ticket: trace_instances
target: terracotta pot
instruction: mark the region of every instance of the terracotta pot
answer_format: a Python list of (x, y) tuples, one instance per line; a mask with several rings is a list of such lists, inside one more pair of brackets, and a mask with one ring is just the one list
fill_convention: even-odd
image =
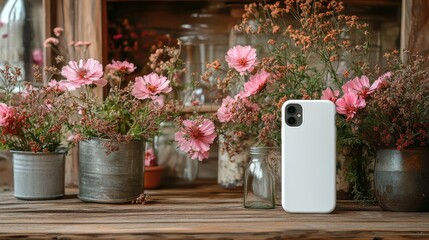
[(164, 166), (145, 166), (144, 175), (144, 188), (147, 189), (154, 189), (159, 187), (161, 183), (161, 177), (164, 170)]
[(417, 148), (415, 149), (408, 149), (400, 151), (391, 149), (384, 149), (377, 152), (374, 181), (375, 193), (378, 202), (383, 209), (391, 211), (429, 211), (429, 149)]

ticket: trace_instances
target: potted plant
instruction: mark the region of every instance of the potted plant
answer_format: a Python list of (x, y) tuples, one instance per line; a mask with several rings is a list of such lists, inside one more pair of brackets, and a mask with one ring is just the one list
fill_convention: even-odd
[[(143, 169), (144, 141), (153, 138), (157, 133), (161, 122), (172, 118), (171, 111), (174, 107), (170, 102), (164, 103), (163, 95), (171, 91), (170, 82), (166, 77), (153, 73), (141, 77), (137, 77), (126, 86), (121, 89), (121, 85), (125, 75), (133, 72), (135, 68), (133, 64), (127, 62), (114, 61), (106, 67), (105, 80), (103, 76), (103, 67), (99, 62), (93, 59), (72, 61), (62, 69), (62, 74), (66, 79), (59, 83), (69, 91), (67, 95), (74, 102), (74, 107), (79, 113), (78, 119), (73, 128), (73, 134), (69, 140), (79, 144), (79, 198), (84, 201), (104, 203), (118, 203), (129, 202), (139, 196), (143, 189)], [(92, 91), (96, 85), (102, 86), (106, 85), (109, 79), (111, 89), (102, 103), (98, 103)], [(71, 93), (77, 90), (77, 94)]]
[(153, 189), (158, 188), (161, 184), (161, 178), (164, 170), (164, 166), (160, 165), (158, 165), (157, 158), (157, 154), (154, 147), (152, 142), (146, 142), (145, 155), (145, 162), (144, 167), (145, 171), (144, 178), (144, 185), (145, 189)]
[[(54, 80), (45, 87), (35, 87), (20, 80), (21, 74), (19, 68), (13, 68), (6, 66), (0, 72), (1, 87), (4, 92), (4, 102), (0, 103), (0, 143), (7, 145), (13, 155), (14, 189), (14, 196), (19, 199), (32, 200), (60, 198), (64, 196), (64, 172), (66, 148), (61, 146), (66, 132), (71, 111), (64, 96), (64, 89)], [(36, 83), (42, 79), (40, 71), (36, 70)]]
[[(225, 93), (230, 93), (228, 97), (222, 99), (221, 105), (214, 119), (221, 142), (220, 151), (227, 151), (231, 158), (220, 164), (218, 176), (235, 175), (220, 171), (242, 173), (246, 162), (238, 165), (233, 156), (240, 156), (249, 151), (249, 140), (265, 147), (271, 147), (269, 161), (273, 167), (276, 180), (277, 203), (280, 204), (280, 167), (275, 167), (280, 165), (281, 121), (281, 106), (287, 99), (320, 99), (323, 91), (328, 85), (338, 90), (349, 77), (360, 75), (368, 69), (368, 59), (369, 33), (366, 29), (368, 25), (359, 21), (358, 17), (345, 15), (343, 3), (338, 1), (289, 1), (272, 3), (251, 3), (246, 5), (241, 23), (234, 28), (250, 38), (252, 45), (236, 45), (227, 51), (224, 64), (220, 59), (206, 65), (208, 70), (201, 76), (204, 82), (214, 82)], [(355, 37), (362, 41), (350, 41)], [(235, 181), (242, 185), (242, 180)], [(237, 170), (231, 171), (232, 166)]]
[(357, 77), (343, 85), (342, 90), (343, 94), (341, 97), (337, 96), (333, 99), (337, 106), (337, 112), (345, 116), (354, 133), (377, 150), (374, 177), (374, 191), (378, 202), (383, 209), (394, 211), (429, 211), (429, 189), (428, 185), (429, 173), (429, 75), (428, 67), (429, 57), (405, 52), (406, 63), (402, 62), (396, 52), (386, 55), (388, 62), (388, 72), (382, 75), (370, 85), (368, 77), (364, 76)]

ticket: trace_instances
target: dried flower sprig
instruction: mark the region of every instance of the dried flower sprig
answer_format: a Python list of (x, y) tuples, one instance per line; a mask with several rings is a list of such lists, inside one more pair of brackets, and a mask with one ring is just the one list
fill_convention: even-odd
[[(377, 147), (393, 147), (399, 150), (413, 146), (428, 147), (429, 141), (429, 56), (423, 56), (405, 51), (407, 58), (407, 63), (401, 61), (397, 52), (385, 55), (389, 64), (387, 73), (383, 74), (376, 80), (371, 87), (367, 81), (359, 82), (355, 80), (350, 81), (343, 90), (351, 90), (336, 101), (338, 113), (347, 115), (348, 122), (351, 126), (354, 133), (358, 134), (362, 139)], [(355, 101), (348, 100), (350, 94)], [(357, 100), (364, 104), (356, 105)]]
[[(14, 95), (17, 103), (11, 104), (11, 92), (6, 92), (6, 96), (4, 99), (7, 103), (0, 103), (0, 123), (1, 131), (0, 142), (6, 145), (13, 150), (40, 152), (53, 152), (59, 149), (69, 126), (68, 121), (72, 111), (65, 97), (61, 88), (57, 88), (52, 84), (49, 86), (36, 88), (26, 82), (23, 91)], [(7, 67), (1, 70), (4, 75), (4, 87), (12, 91), (21, 78), (19, 69), (12, 70)], [(40, 81), (41, 74), (38, 69), (35, 69), (35, 78)]]
[[(281, 116), (280, 112), (282, 104), (288, 99), (319, 99), (322, 95), (322, 91), (329, 86), (337, 90), (352, 76), (359, 76), (368, 72), (368, 50), (370, 33), (366, 30), (367, 24), (360, 22), (358, 17), (344, 15), (344, 5), (338, 1), (311, 0), (307, 1), (295, 0), (288, 0), (284, 2), (268, 3), (253, 3), (245, 5), (245, 12), (241, 23), (236, 26), (236, 30), (243, 32), (252, 39), (253, 46), (236, 46), (230, 49), (226, 55), (226, 60), (230, 68), (224, 73), (224, 77), (217, 77), (222, 74), (221, 67), (215, 63), (210, 64), (206, 76), (216, 76), (218, 86), (224, 93), (229, 91), (235, 96), (225, 98), (217, 114), (221, 132), (232, 132), (235, 136), (231, 138), (232, 145), (228, 149), (236, 149), (236, 143), (241, 141), (240, 136), (247, 137), (252, 137), (264, 144), (270, 146), (279, 146), (281, 139)], [(250, 103), (257, 105), (260, 110), (254, 111), (248, 116), (244, 116), (242, 112)], [(352, 40), (352, 36), (359, 36), (359, 41)]]

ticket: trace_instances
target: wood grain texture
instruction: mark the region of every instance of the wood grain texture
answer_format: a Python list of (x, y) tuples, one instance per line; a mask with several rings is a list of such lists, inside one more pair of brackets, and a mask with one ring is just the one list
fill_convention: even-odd
[(406, 0), (402, 0), (402, 17), (401, 50), (408, 50), (422, 54), (422, 55), (429, 54), (429, 0), (416, 0), (410, 1)]
[(166, 189), (147, 191), (153, 201), (145, 205), (135, 205), (129, 204), (117, 205), (84, 203), (76, 198), (77, 189), (68, 189), (66, 198), (58, 200), (44, 201), (22, 201), (14, 198), (12, 192), (0, 192), (0, 238), (5, 239), (14, 238), (37, 239), (53, 238), (58, 239), (82, 239), (91, 238), (112, 239), (153, 238), (184, 239), (268, 239), (279, 238), (302, 239), (350, 238), (355, 239), (429, 239), (429, 213), (407, 213), (382, 211), (378, 206), (364, 206), (351, 201), (340, 201), (334, 213), (330, 214), (288, 214), (279, 207), (272, 210), (255, 210), (242, 208), (242, 192), (238, 190), (225, 190), (212, 183), (203, 182), (192, 188)]

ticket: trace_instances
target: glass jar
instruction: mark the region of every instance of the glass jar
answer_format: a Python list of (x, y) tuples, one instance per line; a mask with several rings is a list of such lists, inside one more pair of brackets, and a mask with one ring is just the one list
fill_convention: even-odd
[[(219, 138), (218, 164), (218, 176), (217, 178), (218, 184), (224, 188), (234, 189), (235, 188), (242, 188), (244, 184), (244, 173), (249, 161), (249, 150), (251, 145), (254, 144), (254, 140), (252, 139), (243, 140), (241, 146), (236, 147), (240, 149), (235, 155), (231, 156), (228, 152), (226, 147), (228, 139), (226, 135), (220, 135)], [(227, 133), (225, 134), (232, 135), (232, 133)]]
[(244, 208), (253, 208), (266, 209), (275, 208), (275, 187), (274, 176), (271, 167), (268, 163), (268, 156), (269, 148), (263, 147), (256, 147), (254, 146), (250, 148), (250, 161), (245, 173), (244, 190)]
[(177, 144), (174, 140), (175, 128), (173, 122), (163, 122), (160, 126), (160, 134), (155, 138), (154, 143), (155, 150), (157, 154), (158, 165), (163, 165), (165, 169), (163, 177), (163, 184), (168, 185), (186, 185), (193, 184), (196, 180), (198, 175), (199, 167), (199, 161), (190, 159), (186, 153), (182, 153), (178, 148)]

